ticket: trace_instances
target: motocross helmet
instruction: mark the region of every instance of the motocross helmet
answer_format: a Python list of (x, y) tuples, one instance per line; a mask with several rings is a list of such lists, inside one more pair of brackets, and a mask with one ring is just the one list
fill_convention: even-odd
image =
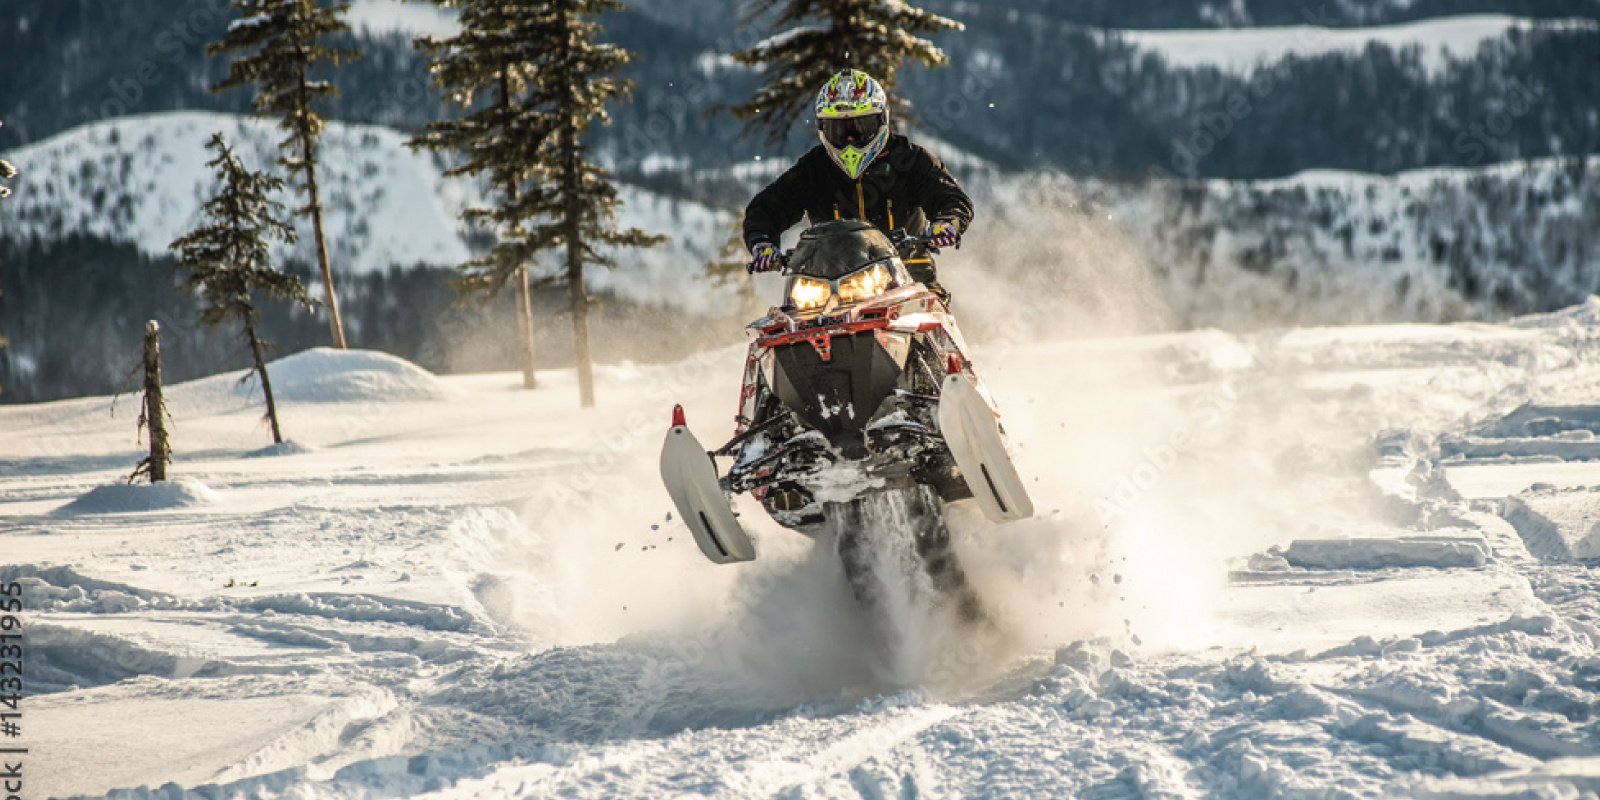
[(866, 168), (886, 147), (889, 136), (887, 95), (880, 84), (865, 72), (853, 69), (837, 72), (820, 91), (815, 101), (815, 115), (822, 144), (833, 161), (852, 179), (859, 179)]

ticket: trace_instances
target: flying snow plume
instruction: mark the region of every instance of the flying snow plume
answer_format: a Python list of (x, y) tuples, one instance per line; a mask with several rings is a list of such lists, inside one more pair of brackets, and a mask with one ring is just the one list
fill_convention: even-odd
[(982, 189), (981, 213), (959, 251), (947, 252), (940, 257), (940, 280), (954, 292), (953, 310), (968, 338), (990, 344), (1018, 344), (1074, 338), (1137, 335), (1172, 329), (1172, 319), (1160, 280), (1127, 229), (1110, 212), (1079, 196), (1075, 182), (1059, 174), (1041, 173), (1024, 180), (998, 182)]
[[(1292, 367), (1263, 354), (1265, 338), (1209, 332), (1149, 336), (1171, 325), (1154, 271), (1117, 222), (1072, 199), (1065, 185), (1041, 178), (998, 206), (962, 251), (941, 265), (978, 370), (998, 404), (1011, 448), (1038, 509), (1035, 518), (997, 527), (963, 502), (949, 509), (955, 547), (983, 607), (975, 621), (931, 587), (892, 512), (871, 521), (883, 529), (872, 567), (891, 589), (869, 605), (854, 598), (832, 541), (812, 541), (777, 526), (747, 497), (736, 505), (761, 554), (755, 563), (716, 567), (701, 557), (659, 487), (657, 456), (667, 410), (681, 402), (707, 446), (721, 441), (740, 376), (742, 348), (726, 347), (671, 366), (643, 368), (609, 390), (651, 413), (591, 417), (592, 429), (568, 431), (576, 443), (603, 442), (599, 456), (561, 470), (519, 514), (539, 555), (526, 554), (527, 581), (541, 586), (540, 602), (507, 603), (493, 592), (485, 604), (524, 608), (524, 625), (546, 644), (598, 647), (616, 657), (647, 662), (663, 718), (724, 719), (798, 703), (912, 687), (953, 696), (982, 690), (1021, 660), (1084, 640), (1149, 652), (1215, 645), (1230, 562), (1306, 530), (1335, 527), (1366, 514), (1355, 457), (1343, 472), (1322, 465), (1354, 453), (1344, 421), (1286, 400), (1306, 396)], [(1337, 485), (1308, 474), (1356, 476)]]
[[(947, 258), (942, 277), (955, 293), (955, 311), (975, 352), (975, 366), (996, 399), (1014, 456), (1034, 495), (1036, 518), (996, 527), (971, 511), (955, 515), (960, 552), (1014, 653), (1089, 639), (1160, 650), (1211, 644), (1217, 606), (1232, 561), (1302, 531), (1356, 524), (1375, 513), (1354, 455), (1366, 438), (1325, 412), (1287, 399), (1304, 395), (1291, 366), (1264, 362), (1257, 341), (1214, 331), (1159, 337), (1172, 323), (1157, 271), (1118, 221), (1077, 198), (1065, 178), (1009, 183), (1016, 196), (1002, 198), (959, 257)], [(1347, 470), (1306, 469), (1307, 461), (1347, 460)], [(1330, 473), (1344, 476), (1333, 483), (1305, 476)]]

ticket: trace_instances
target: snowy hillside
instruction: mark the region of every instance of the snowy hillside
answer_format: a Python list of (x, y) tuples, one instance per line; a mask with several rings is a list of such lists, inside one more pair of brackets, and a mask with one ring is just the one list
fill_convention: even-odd
[[(1477, 169), (1422, 170), (1387, 176), (1321, 171), (1270, 181), (1153, 181), (1137, 184), (1080, 181), (1053, 174), (984, 179), (984, 216), (973, 231), (973, 252), (990, 268), (1017, 275), (1051, 263), (1053, 278), (1090, 287), (1151, 278), (1175, 325), (1239, 328), (1273, 325), (1491, 318), (1582, 301), (1600, 282), (1600, 164), (1600, 158), (1506, 163)], [(1034, 233), (1042, 223), (1056, 235), (1046, 240)]]
[[(0, 236), (14, 240), (33, 238), (58, 240), (70, 233), (85, 233), (134, 244), (149, 255), (166, 255), (168, 244), (196, 224), (201, 203), (215, 190), (203, 145), (213, 131), (222, 131), (248, 164), (260, 169), (275, 163), (282, 134), (272, 122), (197, 111), (115, 119), (85, 126), (5, 155), (23, 171), (0, 227)], [(335, 272), (365, 272), (410, 265), (453, 266), (471, 257), (458, 216), (461, 208), (484, 201), (472, 182), (443, 178), (433, 157), (408, 150), (404, 134), (384, 127), (329, 124), (322, 143), (319, 180), (323, 188), (331, 256)], [(594, 285), (629, 300), (703, 310), (728, 300), (680, 277), (698, 273), (729, 237), (732, 217), (696, 204), (672, 200), (632, 187), (622, 187), (621, 223), (672, 236), (670, 244), (627, 258), (623, 276), (594, 275)], [(310, 264), (312, 240), (308, 226), (294, 255)], [(286, 193), (283, 199), (290, 209), (302, 205), (295, 195)]]
[(1335, 28), (1306, 25), (1286, 27), (1261, 27), (1215, 30), (1123, 31), (1123, 35), (1134, 45), (1160, 55), (1170, 66), (1189, 69), (1212, 67), (1239, 74), (1281, 61), (1287, 57), (1309, 58), (1336, 52), (1357, 55), (1372, 43), (1398, 50), (1419, 48), (1426, 68), (1435, 75), (1446, 71), (1452, 59), (1460, 60), (1474, 55), (1482, 44), (1505, 38), (1512, 31), (1545, 30), (1600, 30), (1600, 24), (1592, 20), (1532, 20), (1503, 15), (1472, 15), (1439, 18), (1399, 25), (1358, 28)]
[[(980, 214), (964, 250), (947, 258), (949, 282), (995, 299), (1006, 291), (977, 283), (982, 276), (1032, 274), (1097, 287), (1130, 279), (1102, 272), (1108, 255), (1143, 276), (1154, 276), (1171, 325), (1221, 325), (1236, 329), (1301, 322), (1440, 321), (1518, 313), (1578, 302), (1600, 281), (1600, 250), (1590, 232), (1600, 227), (1600, 159), (1517, 162), (1480, 168), (1412, 171), (1395, 177), (1316, 171), (1281, 180), (1115, 183), (1033, 173), (1009, 175), (933, 135), (921, 138), (964, 173)], [(60, 239), (69, 233), (89, 233), (132, 243), (153, 256), (192, 224), (200, 200), (210, 189), (199, 143), (214, 129), (224, 129), (252, 163), (270, 163), (280, 134), (265, 122), (226, 116), (184, 113), (124, 119), (83, 128), (8, 155), (24, 171), (0, 228), (0, 237)], [(418, 263), (451, 266), (467, 256), (458, 210), (481, 199), (471, 182), (442, 179), (432, 158), (408, 151), (401, 134), (384, 128), (332, 125), (327, 136), (327, 202), (336, 271), (362, 272)], [(668, 245), (628, 255), (618, 271), (594, 270), (591, 287), (624, 300), (715, 315), (738, 307), (737, 286), (707, 282), (703, 269), (733, 233), (734, 215), (624, 185), (620, 222), (672, 237)], [(738, 177), (753, 191), (785, 166), (767, 159), (694, 172), (707, 181)], [(1041, 224), (1068, 232), (1047, 241), (1038, 236)], [(297, 254), (309, 262), (307, 233)], [(1084, 214), (1104, 215), (1086, 226)]]
[(460, 29), (456, 12), (423, 0), (351, 0), (346, 18), (352, 29), (365, 36), (378, 36), (398, 34), (410, 39), (426, 36), (445, 38), (455, 35)]
[(1036, 519), (999, 528), (958, 515), (959, 550), (998, 622), (971, 628), (906, 608), (869, 616), (851, 600), (831, 554), (745, 510), (761, 554), (753, 565), (715, 568), (698, 555), (655, 478), (657, 447), (674, 401), (709, 440), (726, 434), (743, 353), (721, 349), (669, 367), (602, 369), (599, 411), (573, 412), (571, 374), (545, 373), (546, 391), (518, 392), (516, 375), (440, 378), (372, 353), (313, 351), (276, 362), (291, 448), (266, 450), (258, 401), (226, 375), (171, 388), (180, 483), (166, 489), (118, 486), (138, 457), (131, 402), (98, 398), (0, 409), (0, 581), (23, 586), (26, 672), (20, 729), (29, 791), (37, 796), (462, 797), (1581, 797), (1600, 791), (1600, 603), (1593, 592), (1600, 422), (1600, 303), (1507, 324), (1285, 330), (1243, 337), (1211, 332), (1073, 343), (1048, 339), (979, 346), (975, 357), (998, 400), (1040, 511)]

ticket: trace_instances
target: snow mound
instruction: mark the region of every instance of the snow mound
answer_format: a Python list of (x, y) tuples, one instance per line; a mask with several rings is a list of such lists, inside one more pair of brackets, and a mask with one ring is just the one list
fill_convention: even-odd
[(277, 615), (294, 614), (346, 621), (389, 623), (417, 627), (433, 631), (470, 631), (478, 621), (469, 613), (456, 607), (364, 594), (303, 593), (288, 595), (278, 595), (256, 598), (240, 603), (238, 607), (243, 610)]
[(305, 454), (315, 452), (315, 448), (291, 440), (287, 440), (270, 446), (246, 453), (243, 458), (264, 458)]
[(1397, 538), (1357, 538), (1344, 540), (1324, 539), (1294, 540), (1282, 556), (1290, 566), (1308, 569), (1382, 569), (1407, 567), (1460, 568), (1474, 568), (1484, 566), (1491, 557), (1489, 545), (1483, 536), (1413, 536)]
[(1589, 561), (1600, 559), (1600, 506), (1595, 488), (1562, 489), (1543, 484), (1536, 484), (1529, 491), (1507, 500), (1503, 514), (1526, 544), (1530, 553), (1544, 561), (1560, 562), (1576, 560)]
[[(273, 362), (267, 367), (276, 399), (280, 402), (316, 403), (429, 401), (454, 398), (456, 394), (431, 373), (398, 357), (371, 351), (314, 348)], [(254, 396), (259, 390), (252, 385), (238, 387), (238, 392)], [(302, 451), (259, 452), (259, 455), (276, 455)]]
[(76, 613), (120, 613), (135, 609), (183, 607), (181, 601), (170, 595), (125, 584), (90, 577), (70, 566), (60, 565), (55, 566), (20, 564), (0, 567), (0, 583), (17, 581), (26, 587), (30, 608), (40, 611)]
[(130, 513), (169, 510), (216, 505), (221, 498), (205, 484), (188, 479), (155, 483), (115, 484), (97, 487), (56, 511), (57, 516)]
[(1580, 432), (1600, 435), (1600, 406), (1557, 406), (1526, 403), (1504, 416), (1480, 427), (1474, 434), (1487, 437), (1548, 437)]
[(152, 675), (164, 678), (184, 678), (203, 672), (209, 676), (220, 673), (206, 668), (225, 666), (155, 650), (129, 638), (77, 628), (36, 623), (29, 625), (29, 663), (30, 689), (38, 694), (101, 686), (144, 675)]
[(1463, 435), (1443, 437), (1440, 442), (1441, 455), (1473, 459), (1509, 458), (1513, 459), (1552, 458), (1570, 461), (1600, 460), (1600, 406), (1579, 405), (1565, 406), (1526, 403), (1505, 415), (1492, 419)]

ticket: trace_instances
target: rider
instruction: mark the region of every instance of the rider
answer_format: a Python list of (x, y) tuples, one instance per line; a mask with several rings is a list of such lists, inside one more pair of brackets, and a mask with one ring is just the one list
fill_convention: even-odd
[[(753, 258), (747, 268), (751, 273), (777, 270), (782, 260), (778, 247), (782, 234), (807, 215), (810, 225), (837, 219), (864, 219), (886, 233), (898, 229), (922, 233), (934, 248), (958, 246), (974, 215), (972, 202), (939, 159), (903, 135), (890, 133), (887, 95), (879, 83), (863, 71), (848, 69), (833, 75), (816, 97), (815, 111), (821, 143), (749, 202), (744, 219), (744, 241)], [(947, 293), (938, 285), (933, 260), (925, 256), (906, 261), (912, 276), (947, 298)]]

